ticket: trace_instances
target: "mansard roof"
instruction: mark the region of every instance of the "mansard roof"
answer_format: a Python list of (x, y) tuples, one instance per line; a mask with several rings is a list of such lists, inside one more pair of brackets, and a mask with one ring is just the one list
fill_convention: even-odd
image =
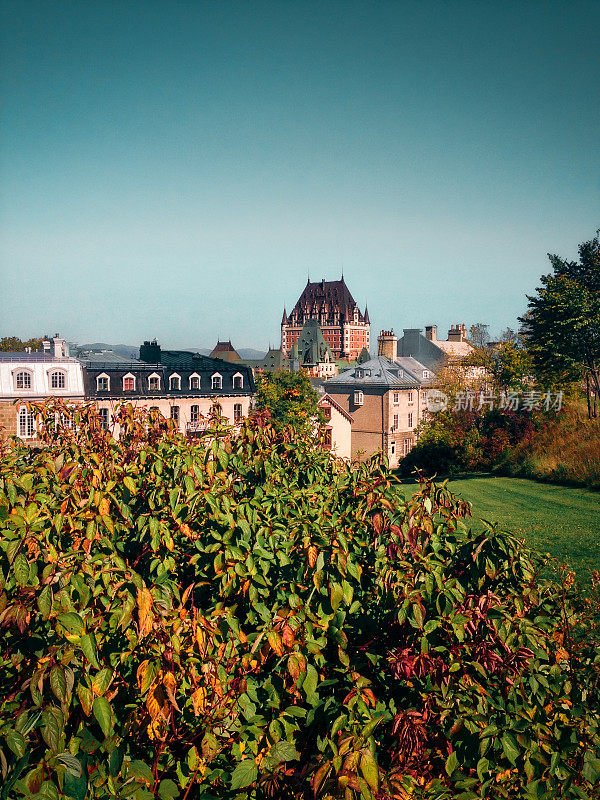
[(359, 388), (364, 386), (398, 388), (417, 388), (422, 385), (429, 385), (431, 375), (424, 377), (424, 373), (429, 373), (429, 368), (412, 358), (400, 358), (392, 360), (384, 356), (378, 356), (349, 369), (327, 381), (327, 389), (353, 387)]
[[(312, 313), (318, 312), (325, 304), (331, 309), (337, 309), (344, 317), (351, 317), (357, 305), (342, 277), (339, 281), (327, 281), (323, 279), (319, 282), (308, 281), (290, 316), (295, 314), (302, 313), (306, 307)], [(363, 315), (359, 312), (359, 321), (364, 321)]]

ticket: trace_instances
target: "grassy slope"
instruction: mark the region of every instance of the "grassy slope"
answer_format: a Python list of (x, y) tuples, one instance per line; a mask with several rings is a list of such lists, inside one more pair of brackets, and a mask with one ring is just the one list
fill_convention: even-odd
[[(450, 479), (449, 488), (473, 503), (473, 520), (484, 519), (491, 522), (501, 522), (501, 528), (507, 530), (524, 539), (527, 546), (542, 552), (547, 552), (569, 564), (583, 581), (587, 581), (590, 569), (600, 569), (600, 494), (586, 489), (545, 484), (525, 479), (476, 475), (462, 478)], [(410, 494), (415, 488), (409, 482), (402, 487), (403, 494)]]

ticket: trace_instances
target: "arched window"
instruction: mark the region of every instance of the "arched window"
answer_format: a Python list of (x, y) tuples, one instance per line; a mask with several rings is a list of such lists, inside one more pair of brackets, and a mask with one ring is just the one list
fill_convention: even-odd
[(218, 372), (211, 377), (211, 386), (212, 390), (222, 390), (222, 377)]
[(199, 390), (201, 385), (200, 378), (199, 374), (193, 373), (189, 378), (189, 390)]
[(136, 380), (133, 374), (129, 373), (123, 377), (123, 391), (130, 392), (135, 391), (136, 387)]
[(59, 370), (55, 370), (50, 373), (50, 385), (51, 389), (66, 389), (66, 375), (64, 371)]
[(15, 376), (15, 388), (18, 390), (27, 390), (32, 388), (32, 374), (28, 371), (18, 371)]
[(160, 376), (156, 373), (152, 373), (148, 378), (148, 390), (160, 390)]
[(172, 374), (169, 379), (169, 388), (171, 391), (176, 390), (181, 390), (181, 377), (177, 374)]
[(18, 434), (20, 438), (32, 438), (35, 434), (36, 427), (35, 424), (35, 416), (32, 412), (28, 410), (26, 406), (21, 406), (18, 413)]
[(110, 377), (106, 374), (102, 374), (96, 377), (96, 385), (97, 391), (110, 391)]

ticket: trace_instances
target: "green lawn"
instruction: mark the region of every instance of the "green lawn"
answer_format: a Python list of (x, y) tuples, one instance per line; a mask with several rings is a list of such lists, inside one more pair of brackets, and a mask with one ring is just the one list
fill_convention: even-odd
[[(600, 493), (580, 488), (568, 487), (540, 483), (526, 479), (473, 475), (449, 480), (449, 489), (472, 502), (473, 521), (484, 519), (491, 522), (499, 522), (502, 529), (508, 530), (524, 540), (528, 547), (557, 557), (570, 565), (582, 581), (589, 580), (589, 569), (600, 569)], [(406, 481), (402, 487), (403, 494), (410, 494), (416, 490), (415, 485)]]

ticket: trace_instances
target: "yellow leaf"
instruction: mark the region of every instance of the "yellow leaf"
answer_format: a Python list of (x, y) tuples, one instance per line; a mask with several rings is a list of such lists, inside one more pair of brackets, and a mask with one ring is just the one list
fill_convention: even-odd
[(138, 591), (137, 597), (139, 612), (139, 631), (140, 637), (144, 636), (151, 631), (152, 628), (153, 616), (151, 612), (152, 600), (152, 596), (149, 590), (145, 588)]
[(176, 682), (175, 676), (171, 671), (166, 672), (163, 678), (163, 684), (170, 702), (174, 707), (178, 711), (180, 711), (175, 698)]

